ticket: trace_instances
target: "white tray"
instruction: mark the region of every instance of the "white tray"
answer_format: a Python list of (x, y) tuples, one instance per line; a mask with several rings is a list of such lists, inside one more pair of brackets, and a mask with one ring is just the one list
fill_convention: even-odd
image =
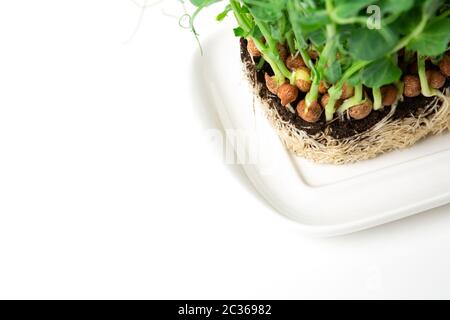
[(264, 116), (259, 102), (255, 101), (243, 74), (239, 51), (239, 42), (228, 29), (221, 29), (202, 42), (204, 56), (195, 55), (193, 67), (193, 87), (197, 92), (194, 103), (215, 109), (225, 132), (232, 132), (243, 138), (235, 145), (237, 156), (248, 177), (258, 191), (277, 211), (293, 220), (297, 221), (305, 232), (326, 236), (345, 234), (401, 219), (450, 202), (450, 134), (430, 138), (407, 150), (390, 153), (373, 160), (345, 166), (320, 165), (289, 155)]

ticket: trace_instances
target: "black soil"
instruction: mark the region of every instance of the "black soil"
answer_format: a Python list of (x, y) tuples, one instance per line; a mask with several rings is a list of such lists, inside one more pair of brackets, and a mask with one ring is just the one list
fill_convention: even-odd
[[(323, 132), (337, 139), (347, 138), (368, 130), (389, 114), (391, 107), (386, 107), (379, 111), (374, 111), (366, 118), (362, 120), (346, 119), (337, 119), (329, 123), (326, 122), (324, 113), (318, 123), (310, 123), (303, 120), (296, 114), (291, 113), (287, 108), (281, 105), (279, 98), (270, 93), (265, 85), (264, 73), (274, 74), (267, 62), (262, 69), (258, 71), (247, 50), (247, 41), (241, 38), (241, 59), (245, 66), (252, 82), (254, 86), (258, 85), (259, 90), (258, 94), (263, 101), (267, 101), (270, 107), (275, 108), (283, 120), (294, 124), (297, 128), (306, 132), (311, 135)], [(414, 98), (407, 98), (398, 105), (394, 115), (394, 119), (403, 119), (407, 117), (417, 116), (422, 113), (424, 107), (434, 100), (434, 98), (428, 98), (421, 95)], [(305, 94), (299, 94), (298, 100), (292, 104), (295, 107), (299, 101), (304, 100)], [(450, 81), (447, 81), (446, 88), (450, 87)]]

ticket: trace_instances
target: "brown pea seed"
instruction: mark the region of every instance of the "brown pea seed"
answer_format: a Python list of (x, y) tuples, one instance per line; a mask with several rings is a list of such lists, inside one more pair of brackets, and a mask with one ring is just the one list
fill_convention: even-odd
[(322, 96), (321, 99), (321, 104), (324, 109), (326, 107), (328, 103), (330, 98), (329, 94), (326, 94)]
[(323, 110), (317, 101), (314, 101), (307, 109), (305, 100), (301, 100), (297, 106), (297, 114), (304, 120), (310, 123), (316, 123), (320, 118), (323, 111)]
[(286, 83), (282, 85), (281, 85), (278, 90), (278, 97), (280, 98), (281, 102), (282, 105), (285, 106), (293, 102), (297, 99), (298, 95), (298, 91), (297, 87), (294, 86), (287, 83)]
[(265, 81), (267, 89), (272, 93), (276, 95), (277, 95), (279, 87), (275, 78), (275, 77), (268, 75), (270, 74), (265, 73)]
[(441, 71), (446, 77), (450, 77), (450, 56), (445, 54), (439, 65)]
[(290, 55), (286, 60), (286, 65), (289, 70), (293, 71), (302, 67), (305, 67), (306, 65), (303, 60), (301, 56), (297, 55), (297, 56)]
[(354, 88), (350, 86), (346, 83), (345, 83), (342, 88), (342, 93), (340, 99), (344, 99), (343, 100), (353, 97), (354, 93)]
[(380, 89), (381, 90), (382, 100), (382, 105), (385, 106), (390, 106), (394, 104), (397, 100), (398, 90), (394, 85), (388, 85), (390, 86), (385, 86)]
[(295, 84), (296, 84), (297, 88), (302, 92), (306, 93), (310, 91), (312, 83), (310, 82), (312, 81), (298, 80), (297, 80)]
[(277, 49), (281, 59), (283, 62), (287, 60), (289, 54), (288, 51), (284, 45), (280, 44), (278, 44), (277, 47)]
[(404, 82), (404, 95), (407, 97), (416, 97), (420, 95), (421, 93), (421, 86), (419, 77), (414, 75), (406, 75), (403, 80)]
[(349, 114), (352, 118), (356, 120), (360, 120), (364, 119), (369, 116), (372, 111), (373, 105), (371, 101), (367, 100), (366, 102), (359, 105), (353, 107), (349, 109)]
[(255, 43), (253, 39), (249, 38), (247, 42), (247, 50), (252, 57), (261, 57), (261, 53), (258, 48), (257, 48)]
[(297, 79), (295, 83), (299, 90), (305, 93), (309, 92), (311, 88), (312, 83), (310, 79), (310, 75), (311, 73), (309, 69), (305, 67), (301, 67), (295, 70), (296, 77)]
[(444, 75), (439, 71), (435, 70), (428, 70), (426, 73), (428, 82), (430, 86), (434, 89), (440, 89), (445, 85), (446, 79)]
[(321, 80), (319, 86), (319, 93), (322, 94), (326, 94), (328, 90), (328, 87), (325, 81), (323, 80)]

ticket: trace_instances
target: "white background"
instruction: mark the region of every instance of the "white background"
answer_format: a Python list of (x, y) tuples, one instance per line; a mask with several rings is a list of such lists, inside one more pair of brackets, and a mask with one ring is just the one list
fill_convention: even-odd
[[(1, 0), (0, 8), (0, 298), (368, 298), (450, 298), (450, 207), (445, 207), (385, 226), (343, 237), (319, 239), (302, 235), (295, 224), (278, 215), (256, 195), (237, 167), (224, 165), (205, 138), (205, 125), (190, 97), (191, 62), (197, 48), (191, 34), (179, 27), (177, 19), (169, 16), (182, 13), (174, 0), (142, 10), (139, 6), (146, 1), (116, 0)], [(208, 22), (208, 32), (216, 24)]]

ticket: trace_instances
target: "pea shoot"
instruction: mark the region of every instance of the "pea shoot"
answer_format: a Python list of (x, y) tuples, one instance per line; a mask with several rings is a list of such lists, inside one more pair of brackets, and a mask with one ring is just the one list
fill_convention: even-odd
[[(324, 112), (326, 122), (347, 114), (355, 120), (365, 119), (371, 112), (380, 110), (387, 106), (394, 106), (405, 97), (416, 97), (421, 94), (426, 97), (438, 96), (450, 73), (449, 43), (450, 39), (450, 4), (444, 0), (359, 0), (355, 1), (339, 0), (190, 0), (198, 9), (191, 17), (192, 31), (196, 16), (202, 9), (214, 4), (225, 4), (225, 8), (216, 19), (221, 20), (228, 16), (234, 16), (238, 26), (234, 29), (235, 36), (247, 39), (249, 54), (259, 60), (259, 69), (267, 62), (274, 76), (266, 75), (266, 84), (271, 92), (279, 97), (282, 104), (297, 112), (298, 116), (309, 122), (316, 122)], [(367, 14), (369, 6), (379, 9), (378, 27), (369, 26), (372, 16)], [(410, 65), (415, 65), (417, 72), (410, 72)], [(290, 104), (298, 101), (296, 108), (292, 108)]]

